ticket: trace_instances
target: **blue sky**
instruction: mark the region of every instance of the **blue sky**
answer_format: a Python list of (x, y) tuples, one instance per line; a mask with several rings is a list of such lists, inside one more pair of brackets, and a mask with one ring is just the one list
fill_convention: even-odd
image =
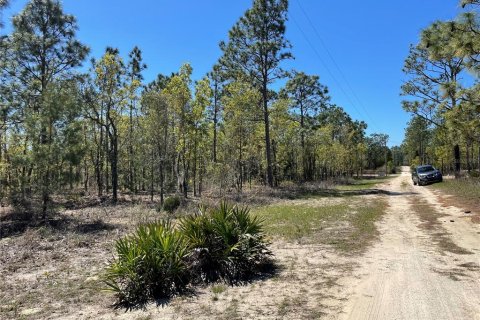
[[(390, 145), (399, 145), (403, 139), (404, 129), (410, 116), (401, 109), (400, 85), (405, 78), (401, 70), (410, 45), (417, 42), (420, 31), (434, 21), (454, 18), (460, 11), (457, 0), (404, 0), (400, 1), (368, 0), (361, 1), (355, 0), (290, 0), (289, 20), (287, 24), (287, 37), (293, 46), (295, 60), (287, 62), (284, 67), (319, 75), (321, 82), (329, 87), (333, 103), (342, 106), (354, 119), (363, 120), (369, 124), (368, 133), (378, 132), (390, 134)], [(220, 56), (219, 41), (226, 39), (230, 28), (251, 4), (251, 0), (87, 0), (63, 0), (64, 11), (76, 16), (79, 24), (78, 39), (90, 46), (92, 57), (100, 57), (107, 46), (117, 47), (125, 57), (136, 44), (141, 49), (148, 68), (144, 73), (146, 81), (153, 80), (158, 73), (168, 74), (177, 70), (185, 62), (190, 62), (195, 70), (193, 76), (196, 81), (204, 76)], [(25, 4), (26, 0), (12, 0), (12, 5), (3, 15), (8, 30), (9, 17), (19, 11)]]

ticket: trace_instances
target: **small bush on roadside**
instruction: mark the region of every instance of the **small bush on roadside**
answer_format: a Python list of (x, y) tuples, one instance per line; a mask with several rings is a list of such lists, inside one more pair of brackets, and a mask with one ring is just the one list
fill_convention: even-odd
[(193, 278), (199, 281), (208, 282), (222, 279), (230, 283), (236, 283), (247, 280), (258, 273), (260, 269), (270, 261), (271, 253), (267, 247), (261, 221), (258, 217), (250, 215), (248, 208), (241, 208), (223, 203), (220, 206), (209, 210), (205, 208), (201, 209), (199, 214), (185, 217), (180, 220), (179, 228), (187, 238), (192, 248), (189, 265)]
[(187, 240), (179, 231), (174, 230), (170, 223), (162, 222), (139, 226), (133, 235), (118, 240), (115, 245), (117, 257), (108, 267), (106, 271), (105, 281), (109, 290), (114, 291), (118, 299), (117, 306), (129, 308), (142, 306), (150, 300), (170, 297), (184, 290), (189, 282), (189, 269), (186, 263), (189, 252), (189, 245)]
[(166, 212), (171, 213), (173, 213), (180, 205), (180, 198), (177, 196), (173, 196), (165, 199), (163, 206), (163, 208)]

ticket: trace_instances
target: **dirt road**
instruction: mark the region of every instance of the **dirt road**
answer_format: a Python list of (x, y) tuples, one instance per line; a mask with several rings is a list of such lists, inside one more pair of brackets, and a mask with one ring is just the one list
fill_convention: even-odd
[[(402, 174), (381, 188), (390, 192), (389, 202), (390, 208), (379, 227), (381, 232), (380, 241), (369, 250), (359, 261), (360, 267), (354, 276), (341, 280), (346, 300), (343, 311), (340, 315), (332, 315), (332, 319), (474, 319), (480, 319), (480, 225), (471, 223), (462, 210), (454, 207), (444, 207), (438, 203), (437, 196), (430, 188), (412, 186), (408, 168), (404, 168)], [(434, 215), (428, 222), (428, 215)]]

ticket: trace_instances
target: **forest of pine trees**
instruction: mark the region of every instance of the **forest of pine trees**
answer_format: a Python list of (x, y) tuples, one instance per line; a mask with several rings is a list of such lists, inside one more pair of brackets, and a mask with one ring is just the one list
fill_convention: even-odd
[(401, 88), (402, 95), (407, 98), (403, 101), (403, 108), (413, 115), (406, 129), (402, 152), (407, 162), (413, 165), (432, 163), (443, 171), (453, 172), (460, 177), (463, 170), (468, 171), (470, 175), (477, 175), (480, 168), (480, 87), (479, 83), (480, 59), (480, 26), (478, 18), (479, 1), (473, 0), (462, 0), (460, 5), (468, 10), (452, 21), (436, 21), (421, 32), (419, 43), (411, 46), (404, 68), (406, 79)]
[[(288, 0), (254, 0), (252, 6), (228, 33), (228, 39), (219, 43), (223, 54), (203, 79), (192, 79), (192, 65), (186, 63), (168, 75), (160, 74), (153, 82), (146, 82), (141, 74), (147, 67), (143, 61), (141, 49), (136, 47), (128, 54), (109, 46), (101, 57), (90, 57), (88, 46), (76, 39), (77, 23), (75, 17), (63, 11), (61, 3), (55, 0), (31, 0), (22, 11), (13, 17), (12, 32), (3, 36), (0, 45), (0, 199), (3, 204), (34, 207), (45, 218), (58, 197), (76, 198), (94, 196), (116, 202), (121, 194), (144, 194), (163, 203), (165, 195), (175, 193), (184, 197), (201, 197), (204, 191), (213, 189), (239, 192), (251, 185), (279, 186), (284, 181), (302, 182), (363, 174), (363, 170), (380, 168), (392, 156), (387, 146), (388, 136), (380, 134), (366, 136), (366, 122), (353, 120), (341, 107), (331, 103), (327, 86), (321, 83), (319, 76), (283, 68), (283, 62), (293, 57), (294, 49), (285, 37)], [(478, 66), (475, 54), (469, 54), (461, 60), (453, 56), (453, 62), (465, 68)], [(459, 128), (458, 135), (469, 148), (480, 140), (475, 136), (465, 136)], [(411, 53), (424, 58), (426, 44), (422, 44)], [(470, 110), (475, 107), (459, 97), (457, 105)], [(476, 27), (466, 16), (458, 28)], [(425, 32), (426, 36), (445, 26), (438, 24)], [(462, 97), (477, 96), (473, 88), (462, 93)], [(416, 111), (431, 104), (415, 104)], [(285, 87), (278, 89), (278, 80), (283, 80)], [(444, 103), (454, 111), (458, 108)]]

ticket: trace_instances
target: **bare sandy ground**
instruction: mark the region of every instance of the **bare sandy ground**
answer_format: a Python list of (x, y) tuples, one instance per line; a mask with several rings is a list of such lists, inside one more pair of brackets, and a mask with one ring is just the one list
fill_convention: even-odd
[[(340, 282), (344, 287), (347, 299), (341, 315), (330, 315), (328, 319), (453, 319), (480, 319), (480, 225), (470, 223), (462, 209), (454, 207), (443, 208), (438, 202), (437, 197), (430, 189), (423, 187), (413, 187), (407, 167), (402, 174), (383, 187), (393, 194), (389, 198), (389, 211), (380, 225), (381, 240), (364, 255), (359, 262), (361, 267), (354, 272), (354, 277), (343, 278)], [(433, 228), (422, 228), (418, 213), (413, 210), (412, 203), (421, 200), (426, 201), (437, 211), (439, 224)], [(465, 249), (462, 255), (439, 249), (438, 233), (447, 235), (455, 246)]]

